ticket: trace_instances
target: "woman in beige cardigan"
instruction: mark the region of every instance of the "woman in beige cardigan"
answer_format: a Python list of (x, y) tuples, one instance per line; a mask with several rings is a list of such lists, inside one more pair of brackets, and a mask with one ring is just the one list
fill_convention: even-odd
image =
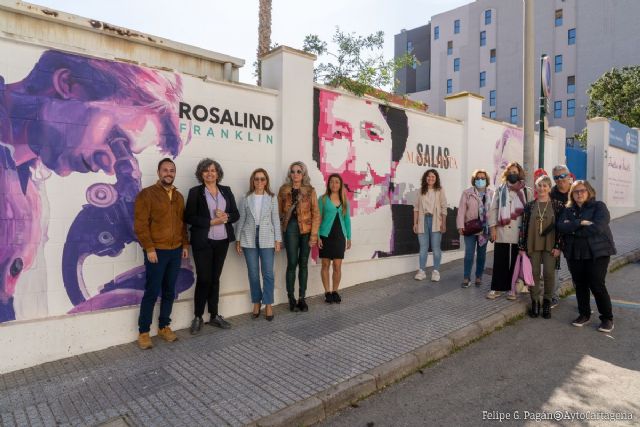
[(431, 245), (434, 259), (434, 268), (431, 276), (431, 280), (436, 282), (440, 280), (439, 268), (441, 260), (441, 241), (442, 235), (446, 230), (447, 201), (444, 190), (441, 186), (438, 172), (434, 169), (429, 169), (423, 175), (421, 181), (421, 189), (414, 206), (414, 221), (413, 230), (418, 236), (420, 248), (419, 257), (419, 269), (415, 276), (415, 280), (424, 280), (426, 277), (426, 265), (428, 254), (429, 245)]

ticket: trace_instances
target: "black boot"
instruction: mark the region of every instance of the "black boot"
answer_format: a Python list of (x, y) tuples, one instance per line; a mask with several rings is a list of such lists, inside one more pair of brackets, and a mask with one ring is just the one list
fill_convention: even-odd
[(537, 318), (540, 314), (540, 305), (539, 301), (531, 299), (531, 307), (529, 313), (530, 317), (535, 318)]
[(551, 301), (547, 299), (544, 299), (543, 302), (542, 313), (542, 317), (545, 319), (550, 319), (551, 317)]
[(334, 302), (332, 293), (330, 292), (326, 292), (325, 295), (325, 302), (329, 304), (332, 304)]
[(308, 306), (304, 298), (300, 298), (298, 302), (298, 309), (302, 312), (307, 312), (308, 310)]
[(288, 298), (289, 304), (289, 308), (291, 312), (294, 312), (298, 310), (296, 299), (292, 296), (289, 296)]

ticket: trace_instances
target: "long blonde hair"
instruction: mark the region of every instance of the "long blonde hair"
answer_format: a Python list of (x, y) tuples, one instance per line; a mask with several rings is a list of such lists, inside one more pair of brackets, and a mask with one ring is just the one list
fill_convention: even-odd
[(286, 183), (293, 186), (293, 182), (291, 178), (291, 169), (295, 166), (299, 166), (302, 171), (302, 186), (310, 186), (310, 178), (308, 174), (308, 169), (305, 164), (301, 161), (296, 161), (291, 163), (288, 169), (287, 177), (286, 179)]

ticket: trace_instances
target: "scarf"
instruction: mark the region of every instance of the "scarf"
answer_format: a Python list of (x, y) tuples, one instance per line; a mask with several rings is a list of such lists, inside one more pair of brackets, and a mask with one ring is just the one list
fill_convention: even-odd
[[(498, 225), (503, 226), (510, 224), (512, 220), (517, 219), (523, 213), (526, 202), (525, 185), (524, 181), (519, 181), (514, 184), (504, 183), (499, 187), (497, 196), (499, 205), (498, 208)], [(512, 203), (509, 203), (509, 191), (515, 191), (517, 196), (513, 199)]]
[(482, 224), (482, 233), (478, 235), (478, 243), (480, 247), (486, 244), (489, 239), (488, 213), (488, 210), (486, 205), (488, 197), (487, 196), (487, 189), (485, 188), (482, 197), (474, 186), (474, 191), (478, 198), (480, 202), (478, 204), (479, 208), (478, 217)]

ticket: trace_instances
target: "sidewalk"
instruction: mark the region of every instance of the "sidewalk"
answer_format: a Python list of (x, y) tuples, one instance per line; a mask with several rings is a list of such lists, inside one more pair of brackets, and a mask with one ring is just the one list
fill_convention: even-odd
[[(460, 288), (462, 261), (456, 261), (442, 266), (440, 283), (414, 281), (413, 272), (344, 289), (342, 305), (326, 305), (320, 296), (309, 299), (310, 311), (306, 313), (291, 313), (283, 306), (275, 308), (275, 321), (251, 320), (249, 314), (230, 319), (234, 329), (226, 331), (206, 326), (201, 335), (192, 338), (186, 330), (178, 331), (180, 341), (169, 344), (154, 338), (155, 349), (143, 352), (133, 343), (50, 363), (0, 376), (0, 425), (99, 425), (103, 423), (114, 425), (290, 425), (309, 424), (399, 379), (431, 361), (442, 357), (525, 312), (528, 296), (522, 296), (514, 303), (503, 298), (493, 301), (485, 299), (490, 279), (486, 277), (482, 288)], [(612, 227), (619, 255), (612, 260), (611, 269), (640, 256), (640, 212), (614, 221)], [(569, 278), (564, 262), (561, 278)]]

